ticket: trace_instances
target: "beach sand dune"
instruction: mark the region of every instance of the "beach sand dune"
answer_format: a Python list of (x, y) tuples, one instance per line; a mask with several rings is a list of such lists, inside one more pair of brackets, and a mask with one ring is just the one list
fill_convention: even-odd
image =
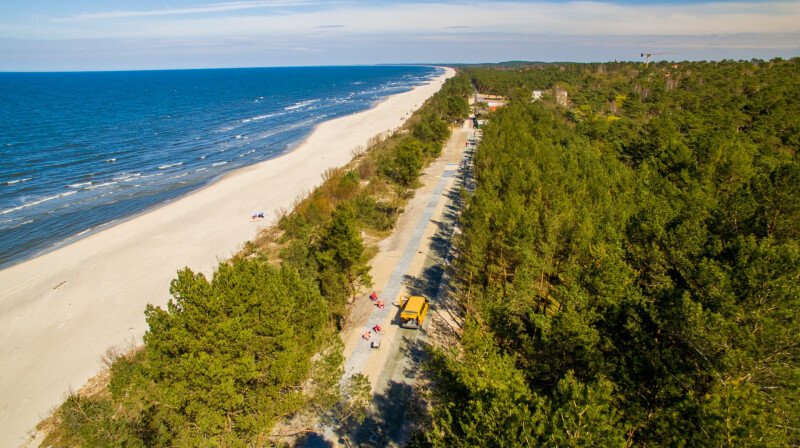
[[(288, 209), (297, 198), (321, 183), (322, 175), (328, 168), (342, 166), (351, 159), (353, 149), (379, 133), (393, 130), (402, 124), (408, 113), (422, 105), (454, 72), (448, 68), (445, 74), (411, 91), (392, 96), (370, 110), (320, 124), (303, 144), (288, 154), (229, 174), (213, 184), (178, 200), (44, 255), (0, 271), (0, 446), (19, 446), (25, 442), (27, 433), (54, 407), (61, 403), (70, 389), (76, 390), (101, 369), (101, 356), (110, 347), (138, 343), (147, 328), (143, 313), (146, 303), (164, 306), (169, 298), (169, 285), (178, 270), (186, 266), (209, 275), (220, 261), (231, 256), (260, 229), (274, 223), (276, 209)], [(250, 214), (257, 210), (267, 211), (266, 219), (253, 221)]]

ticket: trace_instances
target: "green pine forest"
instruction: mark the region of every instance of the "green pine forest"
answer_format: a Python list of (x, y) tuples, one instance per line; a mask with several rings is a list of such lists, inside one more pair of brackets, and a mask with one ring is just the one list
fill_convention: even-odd
[[(461, 447), (570, 446), (717, 447), (748, 446), (783, 447), (800, 445), (800, 164), (800, 59), (662, 63), (546, 64), (465, 67), (460, 70), (480, 92), (508, 96), (510, 104), (489, 115), (473, 165), (477, 187), (466, 195), (455, 265), (457, 297), (467, 312), (459, 348), (435, 350), (428, 364), (431, 409), (413, 443), (418, 446)], [(568, 92), (568, 104), (555, 101), (559, 90)], [(543, 90), (543, 99), (531, 102), (531, 90)]]
[[(800, 59), (673, 63), (529, 64), (464, 66), (394, 136), (374, 138), (347, 167), (327, 173), (325, 183), (283, 216), (276, 228), (259, 236), (209, 278), (185, 268), (176, 275), (167, 308), (148, 307), (145, 313), (150, 328), (140, 349), (108, 355), (109, 374), (92, 393), (72, 394), (49, 422), (50, 434), (43, 446), (120, 447), (167, 446), (272, 446), (272, 428), (298, 412), (355, 414), (352, 387), (339, 390), (343, 359), (338, 331), (347, 324), (348, 300), (371, 284), (367, 261), (376, 251), (374, 242), (387, 235), (418, 182), (421, 169), (438, 155), (453, 123), (468, 116), (467, 98), (474, 90), (509, 97), (508, 105), (484, 116), (488, 121), (474, 159), (475, 190), (461, 192), (465, 202), (452, 266), (453, 290), (466, 315), (463, 333), (455, 347), (429, 347), (423, 395), (428, 402), (409, 445), (441, 447), (588, 446), (800, 446), (800, 177)], [(531, 90), (543, 90), (543, 99), (532, 102)]]

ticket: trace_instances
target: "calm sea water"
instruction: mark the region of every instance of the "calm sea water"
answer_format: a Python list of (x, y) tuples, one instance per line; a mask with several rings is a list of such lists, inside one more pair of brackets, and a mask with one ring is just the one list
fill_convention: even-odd
[(78, 73), (0, 73), (0, 267), (4, 267), (68, 243), (99, 228), (199, 188), (228, 171), (280, 155), (300, 143), (319, 122), (367, 109), (386, 96), (408, 90), (438, 74), (434, 67), (374, 66), (370, 67), (318, 67)]

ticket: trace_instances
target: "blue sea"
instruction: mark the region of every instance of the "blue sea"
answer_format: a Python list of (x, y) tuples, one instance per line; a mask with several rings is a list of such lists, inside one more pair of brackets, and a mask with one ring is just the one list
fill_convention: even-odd
[(361, 66), (357, 67), (315, 67), (68, 73), (0, 73), (0, 267), (5, 267), (53, 249), (133, 215), (196, 190), (229, 171), (283, 154), (298, 145), (320, 122), (367, 109), (387, 96), (406, 91), (438, 75), (438, 68), (417, 66)]

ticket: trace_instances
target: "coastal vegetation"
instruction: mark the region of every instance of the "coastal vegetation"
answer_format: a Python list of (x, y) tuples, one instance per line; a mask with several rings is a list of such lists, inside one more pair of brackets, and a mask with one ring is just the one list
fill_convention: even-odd
[(367, 262), (371, 252), (363, 237), (385, 234), (392, 226), (422, 168), (438, 154), (449, 133), (449, 124), (466, 115), (469, 80), (461, 75), (451, 79), (412, 116), (404, 128), (388, 137), (375, 137), (366, 151), (358, 151), (353, 162), (345, 168), (328, 172), (323, 184), (281, 217), (277, 226), (246, 245), (241, 253), (220, 265), (210, 279), (187, 268), (179, 272), (169, 288), (173, 298), (165, 309), (148, 306), (145, 312), (149, 328), (142, 347), (108, 356), (108, 378), (90, 393), (72, 394), (52, 417), (45, 446), (119, 447), (156, 446), (271, 446), (271, 430), (276, 423), (301, 411), (319, 414), (338, 409), (350, 419), (366, 404), (354, 390), (363, 389), (364, 377), (357, 377), (340, 392), (343, 357), (338, 331), (346, 322), (348, 299), (371, 282)]
[[(800, 77), (800, 59), (776, 60), (665, 63), (547, 64), (465, 68), (461, 70), (481, 92), (506, 95), (511, 102), (491, 115), (473, 162), (477, 188), (468, 195), (454, 269), (458, 297), (467, 314), (459, 347), (436, 349), (427, 365), (432, 383), (431, 410), (417, 444), (424, 446), (800, 446), (800, 268)], [(543, 100), (532, 101), (531, 90), (543, 90)]]

